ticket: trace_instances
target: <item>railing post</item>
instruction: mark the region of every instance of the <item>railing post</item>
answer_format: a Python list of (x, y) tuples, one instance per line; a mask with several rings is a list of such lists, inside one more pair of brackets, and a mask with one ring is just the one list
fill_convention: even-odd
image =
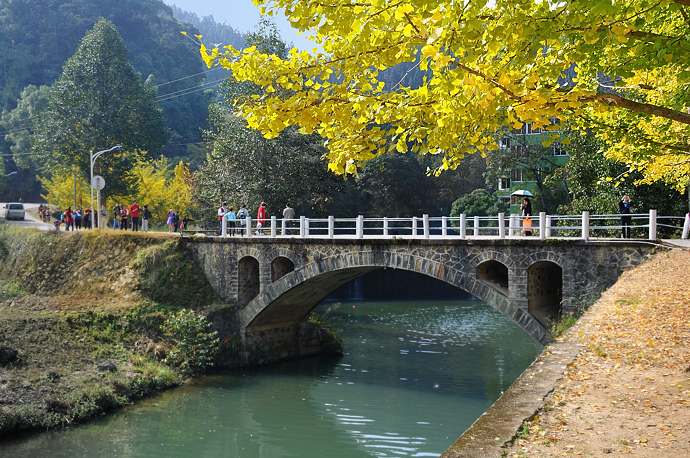
[(423, 214), (423, 227), (424, 239), (429, 239), (430, 237), (429, 216), (428, 214)]
[(300, 216), (300, 238), (305, 238), (305, 218), (304, 216)]
[(252, 236), (251, 231), (252, 233), (252, 228), (251, 224), (252, 220), (250, 216), (247, 216), (246, 220), (245, 218), (246, 224), (246, 237), (248, 238)]
[(474, 230), (473, 234), (475, 237), (479, 236), (479, 234), (480, 220), (478, 216), (475, 216), (474, 219)]
[(539, 215), (539, 238), (543, 240), (546, 236), (546, 231), (545, 233), (546, 225), (546, 213), (544, 212), (540, 212)]
[(588, 240), (589, 238), (589, 212), (587, 211), (583, 211), (582, 214), (582, 239), (584, 240)]
[(226, 237), (227, 235), (227, 221), (224, 215), (221, 220), (221, 235), (222, 237)]
[(460, 238), (464, 240), (467, 236), (466, 231), (467, 230), (466, 225), (466, 216), (464, 213), (460, 215), (460, 223), (459, 221), (460, 228), (459, 226), (460, 232)]
[(656, 240), (657, 238), (657, 210), (651, 209), (650, 208), (649, 215), (649, 240)]
[(547, 216), (546, 217), (545, 237), (546, 238), (550, 238), (551, 236), (552, 221), (552, 217), (553, 216), (549, 215)]
[(498, 216), (498, 224), (499, 238), (504, 240), (505, 236), (505, 214), (503, 213), (499, 213)]
[(417, 217), (412, 217), (412, 237), (416, 237), (417, 235)]
[(333, 239), (334, 237), (334, 215), (333, 217), (332, 215), (328, 217), (328, 235), (329, 239)]
[(442, 219), (442, 236), (445, 237), (448, 235), (448, 218), (447, 216), (443, 216)]
[(356, 238), (361, 239), (363, 238), (364, 229), (363, 226), (363, 215), (359, 215), (357, 218), (356, 223)]
[(281, 221), (281, 234), (283, 235), (287, 235), (286, 232), (286, 227), (287, 223), (285, 218), (282, 218)]
[(385, 217), (383, 219), (383, 236), (386, 237), (389, 235), (388, 219), (389, 218)]
[(276, 237), (276, 218), (275, 216), (271, 216), (271, 228), (270, 233), (271, 237)]
[(688, 239), (690, 236), (690, 213), (689, 211), (686, 215), (683, 228), (682, 239)]
[(514, 214), (510, 214), (510, 229), (511, 233), (510, 234), (511, 236), (515, 236), (520, 234), (519, 219), (518, 215)]
[(310, 223), (310, 219), (305, 217), (305, 237), (309, 237)]

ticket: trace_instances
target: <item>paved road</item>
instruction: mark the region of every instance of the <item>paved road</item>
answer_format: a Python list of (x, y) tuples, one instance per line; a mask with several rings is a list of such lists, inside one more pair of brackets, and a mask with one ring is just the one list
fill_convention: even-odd
[[(0, 222), (30, 228), (38, 228), (43, 230), (47, 230), (54, 229), (54, 226), (52, 224), (44, 223), (36, 218), (31, 214), (27, 210), (26, 212), (24, 221), (10, 220), (6, 221), (4, 215), (5, 217), (5, 206), (8, 204), (4, 202), (0, 202)], [(39, 204), (25, 203), (24, 206), (26, 210), (30, 209), (34, 209), (38, 208)]]

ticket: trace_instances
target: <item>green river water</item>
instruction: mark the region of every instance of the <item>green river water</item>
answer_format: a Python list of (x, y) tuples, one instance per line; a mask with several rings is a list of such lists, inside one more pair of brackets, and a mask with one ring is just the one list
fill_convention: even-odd
[(299, 457), (415, 457), (438, 456), (491, 405), (534, 359), (542, 348), (522, 330), (481, 301), (435, 300), (429, 301), (358, 301), (326, 302), (316, 311), (329, 320), (344, 339), (345, 355), (341, 358), (316, 358), (207, 376), (189, 385), (160, 394), (83, 426), (38, 434), (0, 445), (0, 457)]

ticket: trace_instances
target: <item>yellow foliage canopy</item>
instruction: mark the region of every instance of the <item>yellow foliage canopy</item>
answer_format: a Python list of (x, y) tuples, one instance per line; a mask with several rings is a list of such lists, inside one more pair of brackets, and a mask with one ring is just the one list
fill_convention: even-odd
[[(443, 156), (442, 169), (454, 168), (465, 154), (495, 148), (493, 133), (502, 126), (531, 123), (536, 127), (547, 127), (552, 117), (570, 120), (582, 128), (593, 128), (608, 142), (607, 154), (640, 170), (649, 181), (662, 180), (680, 190), (687, 186), (690, 169), (690, 120), (688, 94), (690, 51), (687, 0), (573, 0), (568, 2), (549, 0), (436, 1), (358, 0), (253, 0), (270, 14), (282, 9), (294, 27), (310, 36), (317, 46), (310, 52), (293, 49), (286, 60), (251, 49), (200, 49), (207, 64), (231, 68), (237, 80), (254, 82), (264, 89), (264, 95), (238, 100), (238, 113), (270, 139), (292, 124), (307, 132), (317, 131), (327, 142), (330, 169), (337, 173), (354, 173), (365, 162), (385, 152), (410, 152)], [(404, 79), (388, 88), (379, 80), (380, 72), (408, 61), (429, 74), (421, 87), (410, 87)]]
[[(131, 182), (132, 194), (108, 197), (107, 202), (100, 202), (110, 209), (117, 202), (128, 205), (135, 199), (140, 205), (146, 204), (153, 215), (154, 221), (166, 221), (168, 209), (172, 207), (177, 212), (183, 215), (189, 214), (192, 207), (191, 185), (190, 181), (191, 173), (188, 167), (181, 161), (172, 169), (166, 157), (151, 162), (140, 160), (129, 174), (128, 178)], [(49, 204), (54, 205), (62, 210), (74, 205), (74, 176), (70, 174), (56, 174), (49, 178), (38, 177), (47, 194), (43, 196)], [(90, 188), (88, 180), (78, 176), (76, 181), (77, 185), (77, 205), (83, 209), (90, 208)], [(94, 194), (94, 206), (96, 205)]]

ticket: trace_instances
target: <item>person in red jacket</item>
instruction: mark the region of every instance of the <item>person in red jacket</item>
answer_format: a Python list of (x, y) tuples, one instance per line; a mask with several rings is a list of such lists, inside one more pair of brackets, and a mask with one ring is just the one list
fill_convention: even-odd
[(266, 224), (266, 202), (262, 202), (258, 209), (257, 216), (257, 235), (264, 235), (263, 229)]
[(140, 208), (136, 202), (137, 201), (133, 201), (129, 208), (130, 217), (131, 219), (132, 231), (138, 231), (139, 225), (139, 218)]
[(74, 230), (74, 214), (70, 206), (64, 213), (65, 215), (65, 223), (66, 221), (65, 231), (72, 230)]

